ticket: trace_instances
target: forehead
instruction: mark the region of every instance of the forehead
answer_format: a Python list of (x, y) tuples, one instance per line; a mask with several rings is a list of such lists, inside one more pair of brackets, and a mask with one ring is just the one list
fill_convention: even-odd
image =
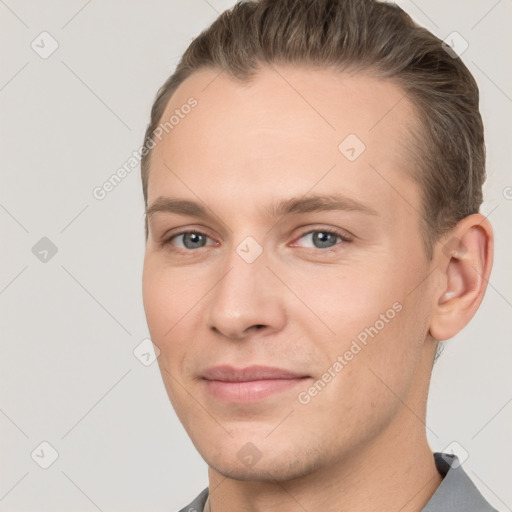
[[(319, 193), (336, 190), (350, 196), (396, 210), (397, 206), (384, 203), (396, 202), (401, 197), (410, 205), (419, 204), (419, 195), (414, 182), (408, 179), (412, 163), (410, 130), (416, 126), (417, 120), (413, 107), (401, 88), (392, 82), (361, 74), (349, 74), (327, 69), (312, 69), (297, 67), (261, 68), (250, 82), (242, 83), (217, 70), (209, 69), (196, 72), (183, 82), (172, 97), (161, 120), (162, 124), (174, 117), (172, 122), (153, 151), (148, 190), (149, 203), (161, 195), (171, 194), (192, 198), (197, 194), (213, 205), (228, 207), (228, 202), (237, 198), (237, 207), (251, 208), (265, 197), (270, 201), (273, 192), (280, 197), (305, 194), (309, 190)], [(193, 108), (185, 107), (192, 99), (197, 102)]]

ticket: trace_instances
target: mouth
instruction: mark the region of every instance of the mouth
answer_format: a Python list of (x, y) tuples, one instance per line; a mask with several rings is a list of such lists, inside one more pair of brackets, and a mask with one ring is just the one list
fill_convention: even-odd
[(277, 367), (255, 366), (239, 369), (228, 366), (219, 366), (206, 369), (201, 376), (209, 395), (219, 400), (234, 403), (247, 403), (260, 401), (272, 395), (292, 389), (312, 377)]

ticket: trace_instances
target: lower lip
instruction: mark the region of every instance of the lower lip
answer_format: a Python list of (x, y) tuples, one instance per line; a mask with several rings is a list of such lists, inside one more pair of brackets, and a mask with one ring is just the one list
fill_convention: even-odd
[(288, 390), (300, 384), (303, 384), (306, 378), (294, 378), (292, 379), (270, 379), (240, 382), (232, 382), (209, 380), (204, 380), (208, 392), (215, 397), (222, 400), (237, 403), (246, 403), (261, 400), (273, 394)]

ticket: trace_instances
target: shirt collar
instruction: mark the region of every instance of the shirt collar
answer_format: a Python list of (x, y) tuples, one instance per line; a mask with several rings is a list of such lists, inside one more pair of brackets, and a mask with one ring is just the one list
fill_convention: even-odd
[(434, 494), (422, 510), (422, 512), (497, 512), (483, 497), (474, 484), (465, 472), (457, 456), (453, 454), (435, 452), (434, 456), (436, 467), (443, 478), (442, 482)]

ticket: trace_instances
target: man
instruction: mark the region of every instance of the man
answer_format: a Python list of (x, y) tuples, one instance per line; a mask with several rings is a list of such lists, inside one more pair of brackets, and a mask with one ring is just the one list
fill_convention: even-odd
[(209, 485), (182, 511), (348, 511), (387, 510), (414, 511), (493, 511), (453, 455), (432, 452), (426, 439), (426, 404), (431, 372), (439, 341), (453, 337), (470, 321), (482, 301), (492, 266), (493, 234), (488, 220), (479, 213), (485, 176), (485, 150), (476, 83), (460, 59), (394, 5), (367, 0), (264, 0), (239, 3), (222, 15), (190, 44), (177, 68), (158, 93), (146, 133), (142, 177), (147, 217), (143, 291), (144, 305), (152, 341), (160, 349), (159, 365), (170, 401), (197, 450), (208, 464)]

